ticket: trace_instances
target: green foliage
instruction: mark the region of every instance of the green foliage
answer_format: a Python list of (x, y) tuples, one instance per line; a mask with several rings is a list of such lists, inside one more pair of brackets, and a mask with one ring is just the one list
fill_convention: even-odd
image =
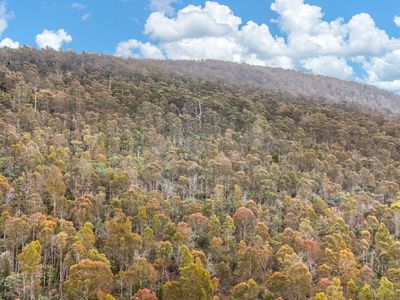
[(395, 297), (394, 284), (385, 277), (382, 277), (379, 282), (379, 286), (376, 292), (376, 298), (380, 300), (388, 300), (395, 299)]
[(179, 281), (175, 282), (167, 282), (164, 288), (164, 296), (168, 299), (179, 299), (186, 300), (193, 299), (210, 300), (214, 297), (212, 297), (214, 285), (211, 279), (210, 273), (205, 269), (201, 262), (199, 258), (196, 258), (196, 261), (189, 264), (181, 268), (181, 275)]
[(192, 254), (188, 247), (186, 245), (182, 245), (179, 250), (180, 261), (179, 266), (181, 268), (185, 267), (191, 264), (192, 264), (194, 259)]
[(29, 274), (30, 273), (35, 272), (39, 266), (41, 258), (41, 245), (39, 241), (32, 241), (32, 242), (28, 244), (22, 252), (18, 255), (18, 259), (20, 262), (22, 271)]

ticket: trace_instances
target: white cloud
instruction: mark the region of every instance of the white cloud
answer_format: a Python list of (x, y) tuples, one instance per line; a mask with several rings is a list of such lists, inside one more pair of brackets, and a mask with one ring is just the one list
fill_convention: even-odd
[[(155, 12), (150, 15), (145, 25), (145, 33), (153, 39), (159, 42), (159, 47), (170, 59), (201, 59), (205, 58), (225, 60), (239, 62), (245, 62), (262, 65), (278, 66), (287, 68), (292, 66), (290, 59), (282, 55), (287, 49), (283, 38), (276, 39), (271, 35), (268, 26), (264, 24), (258, 25), (251, 21), (240, 28), (242, 22), (241, 18), (235, 15), (229, 7), (213, 2), (207, 1), (204, 6), (190, 5), (178, 11), (174, 17), (167, 17), (164, 13)], [(281, 57), (280, 61), (270, 59), (277, 54)]]
[(172, 5), (178, 1), (176, 0), (150, 0), (150, 4), (149, 5), (152, 10), (159, 12), (163, 12), (167, 14), (173, 14), (175, 10)]
[(170, 19), (162, 13), (157, 12), (151, 14), (145, 25), (145, 33), (149, 35), (151, 38), (159, 40), (163, 42), (170, 42), (190, 38), (198, 38), (212, 36), (223, 36), (229, 33), (229, 27), (224, 24), (216, 24), (210, 15), (201, 13), (180, 13), (176, 19)]
[(116, 52), (116, 55), (121, 57), (128, 58), (134, 58), (155, 59), (164, 59), (164, 56), (161, 50), (157, 47), (149, 43), (143, 43), (133, 39), (131, 40), (125, 41), (118, 44)]
[(319, 57), (315, 57), (307, 59), (302, 62), (304, 69), (311, 71), (312, 73), (322, 75), (346, 79), (350, 78), (353, 74), (353, 68), (348, 65), (347, 61), (343, 58), (332, 56), (323, 56)]
[(367, 81), (365, 82), (376, 86), (382, 89), (384, 89), (390, 91), (394, 93), (400, 94), (400, 80), (386, 81), (372, 80), (374, 81)]
[(375, 22), (370, 15), (364, 13), (353, 16), (347, 25), (348, 29), (349, 29), (348, 46), (349, 55), (355, 56), (362, 55), (366, 56), (379, 55), (383, 53), (387, 49), (391, 47), (392, 42), (389, 38), (386, 32), (376, 27)]
[(400, 16), (394, 16), (393, 23), (394, 21), (394, 25), (395, 23), (397, 27), (400, 27)]
[(239, 44), (237, 44), (235, 40), (223, 37), (215, 37), (211, 36), (200, 38), (184, 39), (170, 43), (164, 44), (163, 48), (164, 48), (168, 58), (175, 59), (203, 59), (205, 58), (221, 60), (227, 60), (237, 62), (241, 62), (242, 54), (243, 50)]
[(68, 43), (72, 41), (72, 37), (63, 30), (65, 29), (60, 29), (56, 31), (52, 31), (45, 29), (44, 31), (36, 36), (36, 42), (39, 47), (40, 48), (44, 48), (48, 47), (53, 49), (58, 50), (60, 49), (63, 43)]
[(81, 3), (75, 2), (76, 3), (72, 3), (70, 6), (72, 9), (81, 10), (85, 9), (86, 7), (87, 6)]
[(92, 15), (91, 13), (85, 13), (85, 14), (81, 16), (81, 20), (84, 21), (88, 20)]
[(277, 0), (271, 4), (271, 9), (279, 14), (278, 21), (283, 31), (294, 34), (307, 33), (312, 33), (318, 30), (319, 27), (321, 27), (321, 20), (323, 16), (321, 8), (313, 5), (304, 4), (302, 0)]
[[(241, 19), (228, 6), (207, 0), (203, 6), (189, 5), (179, 10), (172, 16), (168, 15), (167, 9), (159, 8), (148, 17), (145, 26), (144, 33), (153, 40), (153, 44), (127, 41), (118, 45), (117, 54), (123, 56), (146, 57), (144, 48), (151, 49), (152, 55), (173, 59), (203, 59), (207, 58), (246, 63), (257, 65), (287, 68), (346, 79), (359, 80), (398, 92), (400, 63), (400, 39), (388, 35), (384, 30), (380, 29), (369, 14), (363, 13), (355, 15), (346, 23), (343, 18), (326, 20), (321, 7), (305, 3), (304, 0), (275, 0), (270, 7), (277, 15), (274, 21), (282, 33), (279, 37), (272, 35), (268, 24), (258, 24), (251, 20), (244, 24)], [(360, 79), (361, 73), (357, 69), (362, 69), (367, 75)], [(151, 1), (170, 4), (176, 1)], [(400, 17), (395, 17), (394, 22), (400, 24)], [(349, 62), (358, 67), (353, 69)]]
[(368, 73), (371, 80), (375, 79), (379, 79), (381, 81), (390, 81), (400, 79), (400, 48), (393, 51), (381, 57), (375, 57), (364, 63), (364, 70)]
[(396, 26), (400, 27), (400, 16), (397, 16), (397, 14), (394, 18), (394, 22)]
[(265, 24), (258, 25), (252, 21), (249, 21), (246, 25), (242, 27), (239, 33), (239, 42), (246, 47), (248, 52), (253, 53), (260, 59), (267, 59), (273, 56), (278, 56), (287, 53), (287, 47), (283, 38), (275, 39), (271, 34), (268, 26)]
[(291, 52), (291, 56), (304, 57), (308, 56), (313, 57), (324, 55), (329, 55), (338, 56), (346, 58), (363, 55), (366, 56), (379, 55), (383, 53), (387, 50), (399, 46), (399, 40), (394, 40), (389, 38), (386, 32), (377, 27), (372, 17), (365, 13), (357, 14), (347, 23), (341, 18), (328, 22), (323, 20), (324, 15), (320, 7), (304, 3), (304, 0), (277, 0), (271, 4), (271, 9), (277, 13), (278, 17), (276, 21), (281, 29), (287, 35), (287, 43)]
[(220, 5), (214, 2), (206, 2), (205, 7), (190, 5), (178, 12), (176, 17), (172, 18), (167, 17), (164, 13), (159, 12), (155, 12), (150, 15), (145, 25), (145, 33), (152, 38), (165, 42), (170, 42), (190, 38), (212, 37), (225, 36), (229, 35), (232, 31), (236, 31), (242, 20), (238, 17), (234, 16), (232, 11), (226, 6)]
[(8, 12), (7, 9), (5, 1), (0, 1), (0, 36), (5, 31), (8, 26), (8, 21), (13, 17), (13, 13)]
[[(8, 11), (6, 6), (5, 1), (0, 1), (0, 36), (1, 36), (8, 26), (8, 22), (12, 17), (13, 19), (13, 13)], [(17, 48), (21, 45), (19, 43), (7, 37), (0, 41), (0, 48), (5, 48), (3, 47), (12, 48)]]
[(0, 43), (0, 48), (4, 48), (5, 47), (15, 49), (20, 47), (20, 46), (19, 42), (13, 41), (12, 39), (8, 38), (4, 38)]

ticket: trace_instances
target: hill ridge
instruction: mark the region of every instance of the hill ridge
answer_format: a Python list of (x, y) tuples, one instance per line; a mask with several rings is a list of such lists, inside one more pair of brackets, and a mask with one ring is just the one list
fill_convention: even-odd
[(348, 103), (373, 111), (388, 114), (400, 114), (400, 96), (370, 85), (326, 76), (309, 74), (291, 70), (259, 66), (214, 60), (193, 61), (185, 60), (148, 60), (124, 59), (109, 55), (84, 52), (80, 54), (70, 51), (61, 52), (52, 50), (37, 50), (27, 47), (15, 50), (7, 49), (0, 49), (0, 64), (10, 63), (8, 57), (13, 56), (13, 62), (26, 63), (29, 53), (36, 61), (51, 62), (51, 58), (63, 56), (66, 63), (70, 60), (81, 60), (81, 64), (86, 64), (93, 69), (100, 68), (112, 74), (117, 68), (119, 72), (136, 72), (139, 68), (143, 71), (155, 71), (177, 77), (188, 77), (201, 80), (212, 81), (219, 84), (238, 85), (245, 85), (268, 91), (285, 92), (295, 95), (301, 95), (316, 98), (322, 98), (326, 101), (336, 104)]

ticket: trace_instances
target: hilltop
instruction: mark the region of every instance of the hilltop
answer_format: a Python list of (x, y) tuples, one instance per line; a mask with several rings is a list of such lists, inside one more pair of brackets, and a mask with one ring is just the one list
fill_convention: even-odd
[(207, 60), (203, 61), (140, 60), (116, 58), (112, 56), (86, 53), (79, 55), (72, 52), (58, 52), (50, 50), (37, 51), (26, 47), (25, 50), (0, 49), (0, 61), (4, 64), (13, 64), (20, 67), (29, 62), (40, 65), (50, 67), (57, 65), (73, 68), (79, 65), (89, 71), (99, 70), (110, 75), (149, 74), (163, 76), (169, 76), (182, 79), (188, 78), (192, 80), (205, 81), (221, 85), (245, 86), (272, 92), (288, 93), (292, 96), (303, 96), (317, 100), (337, 104), (348, 104), (372, 111), (388, 114), (400, 114), (400, 96), (369, 85), (322, 76), (307, 74), (295, 71), (227, 62)]

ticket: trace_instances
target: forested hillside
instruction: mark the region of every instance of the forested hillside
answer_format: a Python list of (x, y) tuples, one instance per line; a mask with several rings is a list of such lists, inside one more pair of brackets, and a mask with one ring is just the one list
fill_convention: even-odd
[(22, 48), (18, 50), (0, 50), (0, 299), (108, 299), (163, 300), (253, 299), (378, 300), (400, 299), (400, 124), (397, 118), (391, 118), (343, 103), (334, 105), (313, 97), (257, 87), (248, 83), (240, 85), (174, 71), (163, 63), (128, 60), (96, 55)]
[(374, 111), (387, 114), (400, 114), (400, 96), (377, 88), (369, 85), (322, 76), (313, 75), (284, 69), (255, 66), (210, 60), (201, 62), (189, 61), (168, 61), (154, 62), (172, 72), (205, 80), (216, 80), (223, 83), (233, 84), (248, 85), (263, 89), (272, 90), (276, 92), (283, 91), (295, 96), (302, 95), (322, 99), (331, 103), (340, 104), (344, 102), (353, 104)]

